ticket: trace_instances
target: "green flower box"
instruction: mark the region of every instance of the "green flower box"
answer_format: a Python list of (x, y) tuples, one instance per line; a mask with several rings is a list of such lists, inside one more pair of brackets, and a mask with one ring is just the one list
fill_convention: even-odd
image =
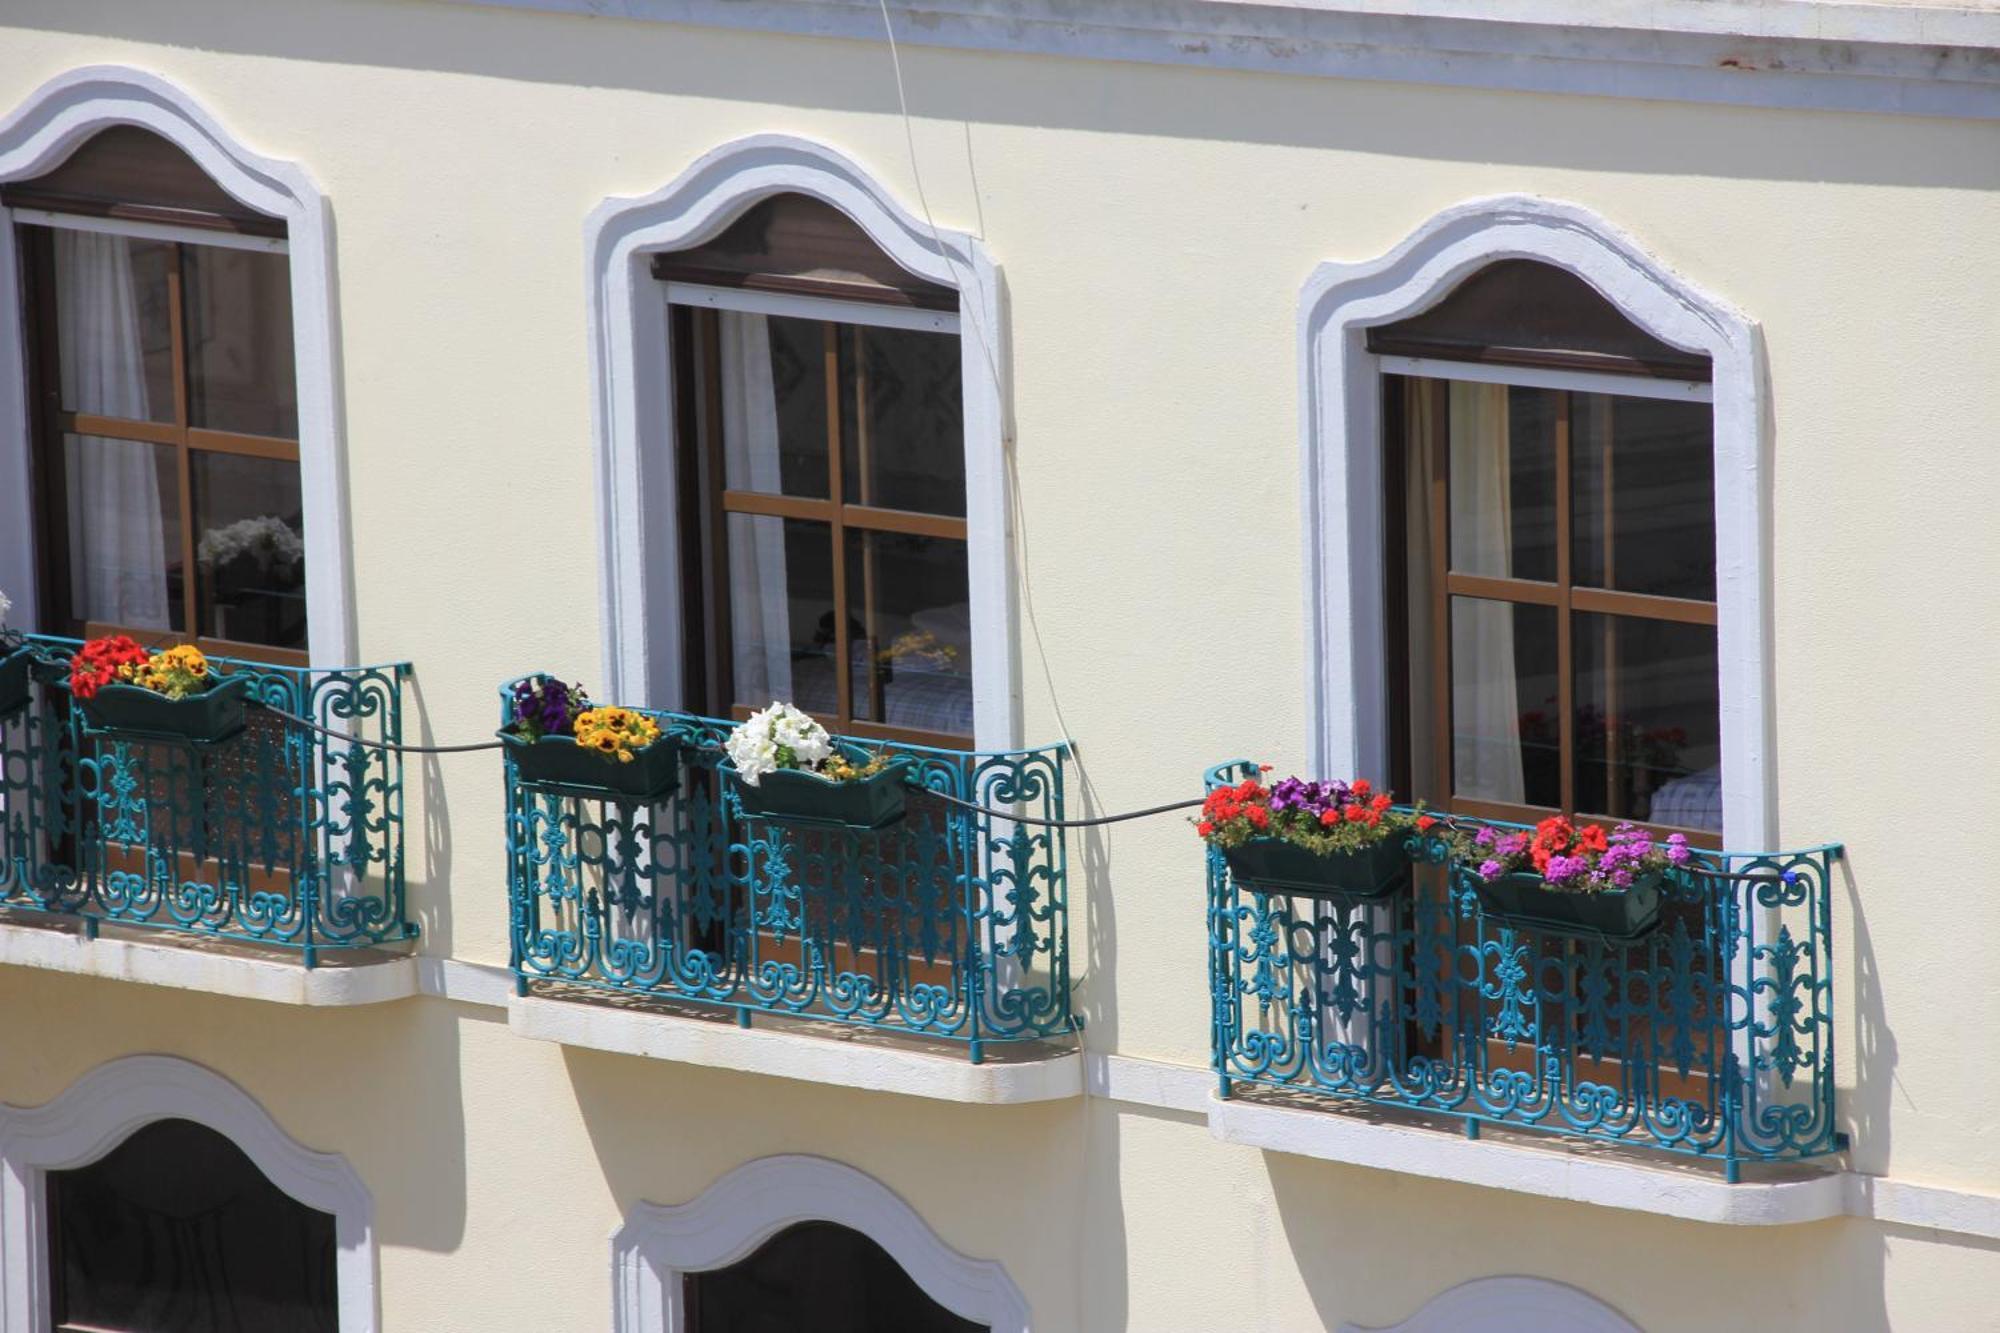
[(253, 682), (249, 675), (218, 676), (207, 690), (178, 700), (128, 683), (102, 685), (93, 698), (79, 700), (89, 730), (118, 738), (209, 745), (229, 740), (244, 729), (246, 700)]
[[(746, 816), (796, 824), (874, 830), (902, 821), (906, 813), (905, 774), (911, 763), (907, 758), (892, 758), (884, 769), (866, 778), (839, 783), (804, 770), (781, 770), (764, 774), (756, 786), (744, 781), (731, 764), (722, 764)], [(856, 748), (843, 746), (841, 751), (856, 762), (865, 762), (867, 756)]]
[(30, 699), (30, 665), (34, 656), (25, 645), (9, 651), (0, 648), (0, 718), (5, 718), (25, 707)]
[(1489, 883), (1469, 869), (1463, 871), (1477, 897), (1482, 917), (1508, 927), (1623, 942), (1638, 941), (1658, 926), (1663, 906), (1663, 873), (1657, 872), (1639, 876), (1628, 889), (1580, 892), (1550, 887), (1535, 871), (1513, 871)]
[(658, 802), (677, 791), (680, 779), (680, 744), (663, 736), (636, 752), (630, 762), (622, 762), (578, 745), (571, 736), (546, 736), (531, 741), (504, 730), (497, 733), (514, 762), (518, 781), (539, 789), (582, 798), (611, 800), (627, 803)]
[(1321, 854), (1295, 843), (1274, 837), (1255, 838), (1221, 852), (1238, 886), (1262, 892), (1351, 901), (1378, 900), (1392, 895), (1409, 880), (1409, 863), (1404, 836), (1393, 834), (1375, 845), (1356, 851)]

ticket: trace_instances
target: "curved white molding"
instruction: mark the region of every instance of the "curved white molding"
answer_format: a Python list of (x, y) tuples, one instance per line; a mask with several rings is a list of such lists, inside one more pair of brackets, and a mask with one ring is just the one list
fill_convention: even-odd
[[(138, 125), (160, 135), (186, 151), (220, 187), (247, 206), (285, 220), (288, 229), (309, 611), (308, 648), (314, 666), (348, 665), (357, 660), (352, 610), (341, 405), (337, 388), (332, 248), (325, 196), (299, 166), (255, 153), (230, 134), (188, 94), (155, 74), (132, 68), (106, 65), (74, 69), (46, 82), (0, 123), (0, 183), (36, 176), (56, 166), (90, 136), (113, 125)], [(21, 306), (14, 228), (0, 208), (0, 535), (0, 583), (20, 606), (19, 624), (40, 625), (33, 565), (27, 383), (19, 317)]]
[(994, 1333), (1029, 1333), (1029, 1309), (1024, 1296), (998, 1263), (969, 1259), (945, 1243), (904, 1200), (871, 1176), (835, 1161), (806, 1155), (780, 1155), (748, 1162), (723, 1176), (692, 1202), (674, 1207), (640, 1203), (613, 1239), (613, 1333), (685, 1333), (682, 1275), (726, 1267), (744, 1258), (782, 1229), (803, 1221), (830, 1221), (861, 1232), (883, 1247), (930, 1298), (961, 1317), (987, 1326)]
[(337, 1295), (340, 1333), (373, 1333), (378, 1326), (373, 1201), (363, 1182), (342, 1156), (309, 1150), (292, 1139), (249, 1094), (218, 1074), (186, 1060), (159, 1054), (116, 1059), (87, 1073), (56, 1098), (36, 1108), (0, 1107), (0, 1271), (5, 1284), (0, 1296), (0, 1326), (23, 1330), (49, 1327), (45, 1172), (82, 1166), (99, 1159), (145, 1124), (168, 1118), (192, 1120), (227, 1136), (285, 1195), (335, 1218)]
[(1497, 1276), (1469, 1281), (1436, 1296), (1407, 1321), (1373, 1331), (1354, 1324), (1344, 1324), (1340, 1333), (1547, 1333), (1548, 1329), (1571, 1333), (1643, 1333), (1638, 1327), (1605, 1303), (1577, 1289), (1558, 1282), (1523, 1276)]
[(642, 198), (608, 198), (591, 213), (586, 226), (587, 292), (598, 487), (606, 682), (609, 696), (636, 704), (680, 706), (681, 617), (678, 566), (673, 400), (667, 303), (648, 272), (650, 255), (702, 244), (763, 198), (786, 191), (807, 194), (842, 210), (901, 268), (958, 292), (961, 328), (971, 621), (975, 667), (975, 735), (982, 750), (1017, 745), (1018, 713), (1004, 454), (1004, 365), (999, 271), (980, 242), (963, 232), (937, 229), (902, 207), (863, 169), (828, 147), (792, 136), (765, 134), (737, 140), (707, 153), (665, 188)]
[(1383, 640), (1379, 360), (1364, 348), (1365, 329), (1414, 314), (1442, 299), (1467, 273), (1497, 260), (1527, 257), (1561, 267), (1587, 281), (1639, 325), (1670, 344), (1709, 355), (1712, 362), (1723, 798), (1726, 846), (1761, 849), (1776, 843), (1769, 553), (1766, 393), (1758, 329), (1747, 317), (1693, 285), (1598, 216), (1572, 205), (1523, 195), (1469, 201), (1434, 217), (1394, 250), (1375, 261), (1321, 264), (1303, 291), (1299, 316), (1309, 710), (1315, 768), (1322, 772), (1384, 773), (1388, 749)]

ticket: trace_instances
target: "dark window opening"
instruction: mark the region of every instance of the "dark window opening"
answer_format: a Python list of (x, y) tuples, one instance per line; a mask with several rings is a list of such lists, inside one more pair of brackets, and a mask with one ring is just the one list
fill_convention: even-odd
[(245, 1154), (221, 1134), (187, 1120), (169, 1119), (146, 1124), (100, 1160), (77, 1169), (48, 1172), (50, 1290), (56, 1329), (112, 1333), (310, 1333), (337, 1330), (334, 1218), (293, 1200), (265, 1178)]
[(797, 1223), (774, 1236), (750, 1256), (727, 1268), (685, 1276), (688, 1333), (927, 1333), (979, 1333), (987, 1327), (955, 1315), (930, 1298), (879, 1244), (861, 1233), (828, 1221)]

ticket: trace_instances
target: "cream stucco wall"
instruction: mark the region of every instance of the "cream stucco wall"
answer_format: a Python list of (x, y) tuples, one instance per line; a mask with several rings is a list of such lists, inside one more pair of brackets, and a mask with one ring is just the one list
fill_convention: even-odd
[[(1296, 300), (1316, 263), (1378, 256), (1442, 208), (1486, 193), (1540, 193), (1588, 207), (1763, 326), (1770, 372), (1779, 816), (1786, 842), (1846, 841), (1851, 873), (1835, 885), (1841, 1114), (1860, 1170), (2000, 1192), (1986, 1033), (2000, 1026), (2000, 988), (1977, 943), (2000, 935), (2000, 898), (1916, 851), (1919, 814), (1949, 814), (1943, 847), (1977, 846), (2000, 799), (1989, 646), (2000, 637), (2000, 453), (1988, 444), (2000, 410), (2000, 124), (1496, 93), (921, 50), (904, 52), (924, 184), (938, 223), (981, 235), (1006, 274), (1020, 493), (1041, 643), (1021, 644), (1027, 741), (1060, 732), (1038, 651), (1105, 809), (1190, 795), (1205, 765), (1247, 753), (1295, 767), (1305, 755)], [(603, 1327), (608, 1309), (606, 1239), (632, 1200), (682, 1201), (737, 1162), (775, 1150), (834, 1155), (889, 1182), (958, 1249), (1004, 1262), (1048, 1328), (1292, 1328), (1398, 1319), (1458, 1279), (1516, 1270), (1577, 1282), (1651, 1328), (1718, 1325), (1987, 1328), (2000, 1265), (1992, 1249), (1853, 1221), (1745, 1234), (1219, 1146), (1195, 1120), (1098, 1101), (982, 1111), (523, 1043), (486, 1015), (429, 999), (336, 1015), (23, 974), (0, 974), (0, 1011), (39, 1017), (0, 1030), (0, 1101), (43, 1101), (99, 1060), (142, 1049), (188, 1054), (243, 1082), (304, 1143), (349, 1154), (378, 1198), (388, 1329)], [(602, 670), (583, 292), (582, 218), (606, 196), (646, 194), (724, 140), (774, 130), (827, 142), (918, 205), (882, 46), (395, 1), (146, 4), (12, 0), (0, 15), (0, 108), (76, 65), (127, 62), (177, 82), (251, 148), (301, 164), (331, 199), (361, 656), (413, 659), (422, 739), (452, 742), (490, 729), (498, 680), (534, 668), (596, 681)], [(1186, 830), (1167, 819), (1081, 837), (1074, 940), (1091, 1047), (1198, 1066), (1208, 1058), (1199, 861)], [(429, 952), (504, 964), (506, 920), (496, 761), (475, 754), (425, 760), (410, 807), (415, 903)]]

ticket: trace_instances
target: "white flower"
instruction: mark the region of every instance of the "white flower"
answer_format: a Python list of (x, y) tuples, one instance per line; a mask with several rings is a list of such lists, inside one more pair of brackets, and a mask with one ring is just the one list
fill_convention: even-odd
[(245, 519), (206, 531), (198, 544), (197, 557), (201, 568), (212, 569), (245, 555), (252, 555), (265, 570), (290, 568), (303, 560), (303, 546), (300, 534), (274, 514)]
[[(723, 747), (733, 767), (747, 785), (758, 786), (763, 775), (787, 767), (815, 770), (834, 752), (831, 738), (823, 726), (790, 704), (774, 701), (769, 707), (758, 712), (732, 730)], [(789, 751), (790, 763), (781, 762), (781, 751)]]
[(0, 591), (0, 626), (4, 626), (7, 616), (11, 609), (12, 604), (9, 598), (5, 595), (4, 591)]

